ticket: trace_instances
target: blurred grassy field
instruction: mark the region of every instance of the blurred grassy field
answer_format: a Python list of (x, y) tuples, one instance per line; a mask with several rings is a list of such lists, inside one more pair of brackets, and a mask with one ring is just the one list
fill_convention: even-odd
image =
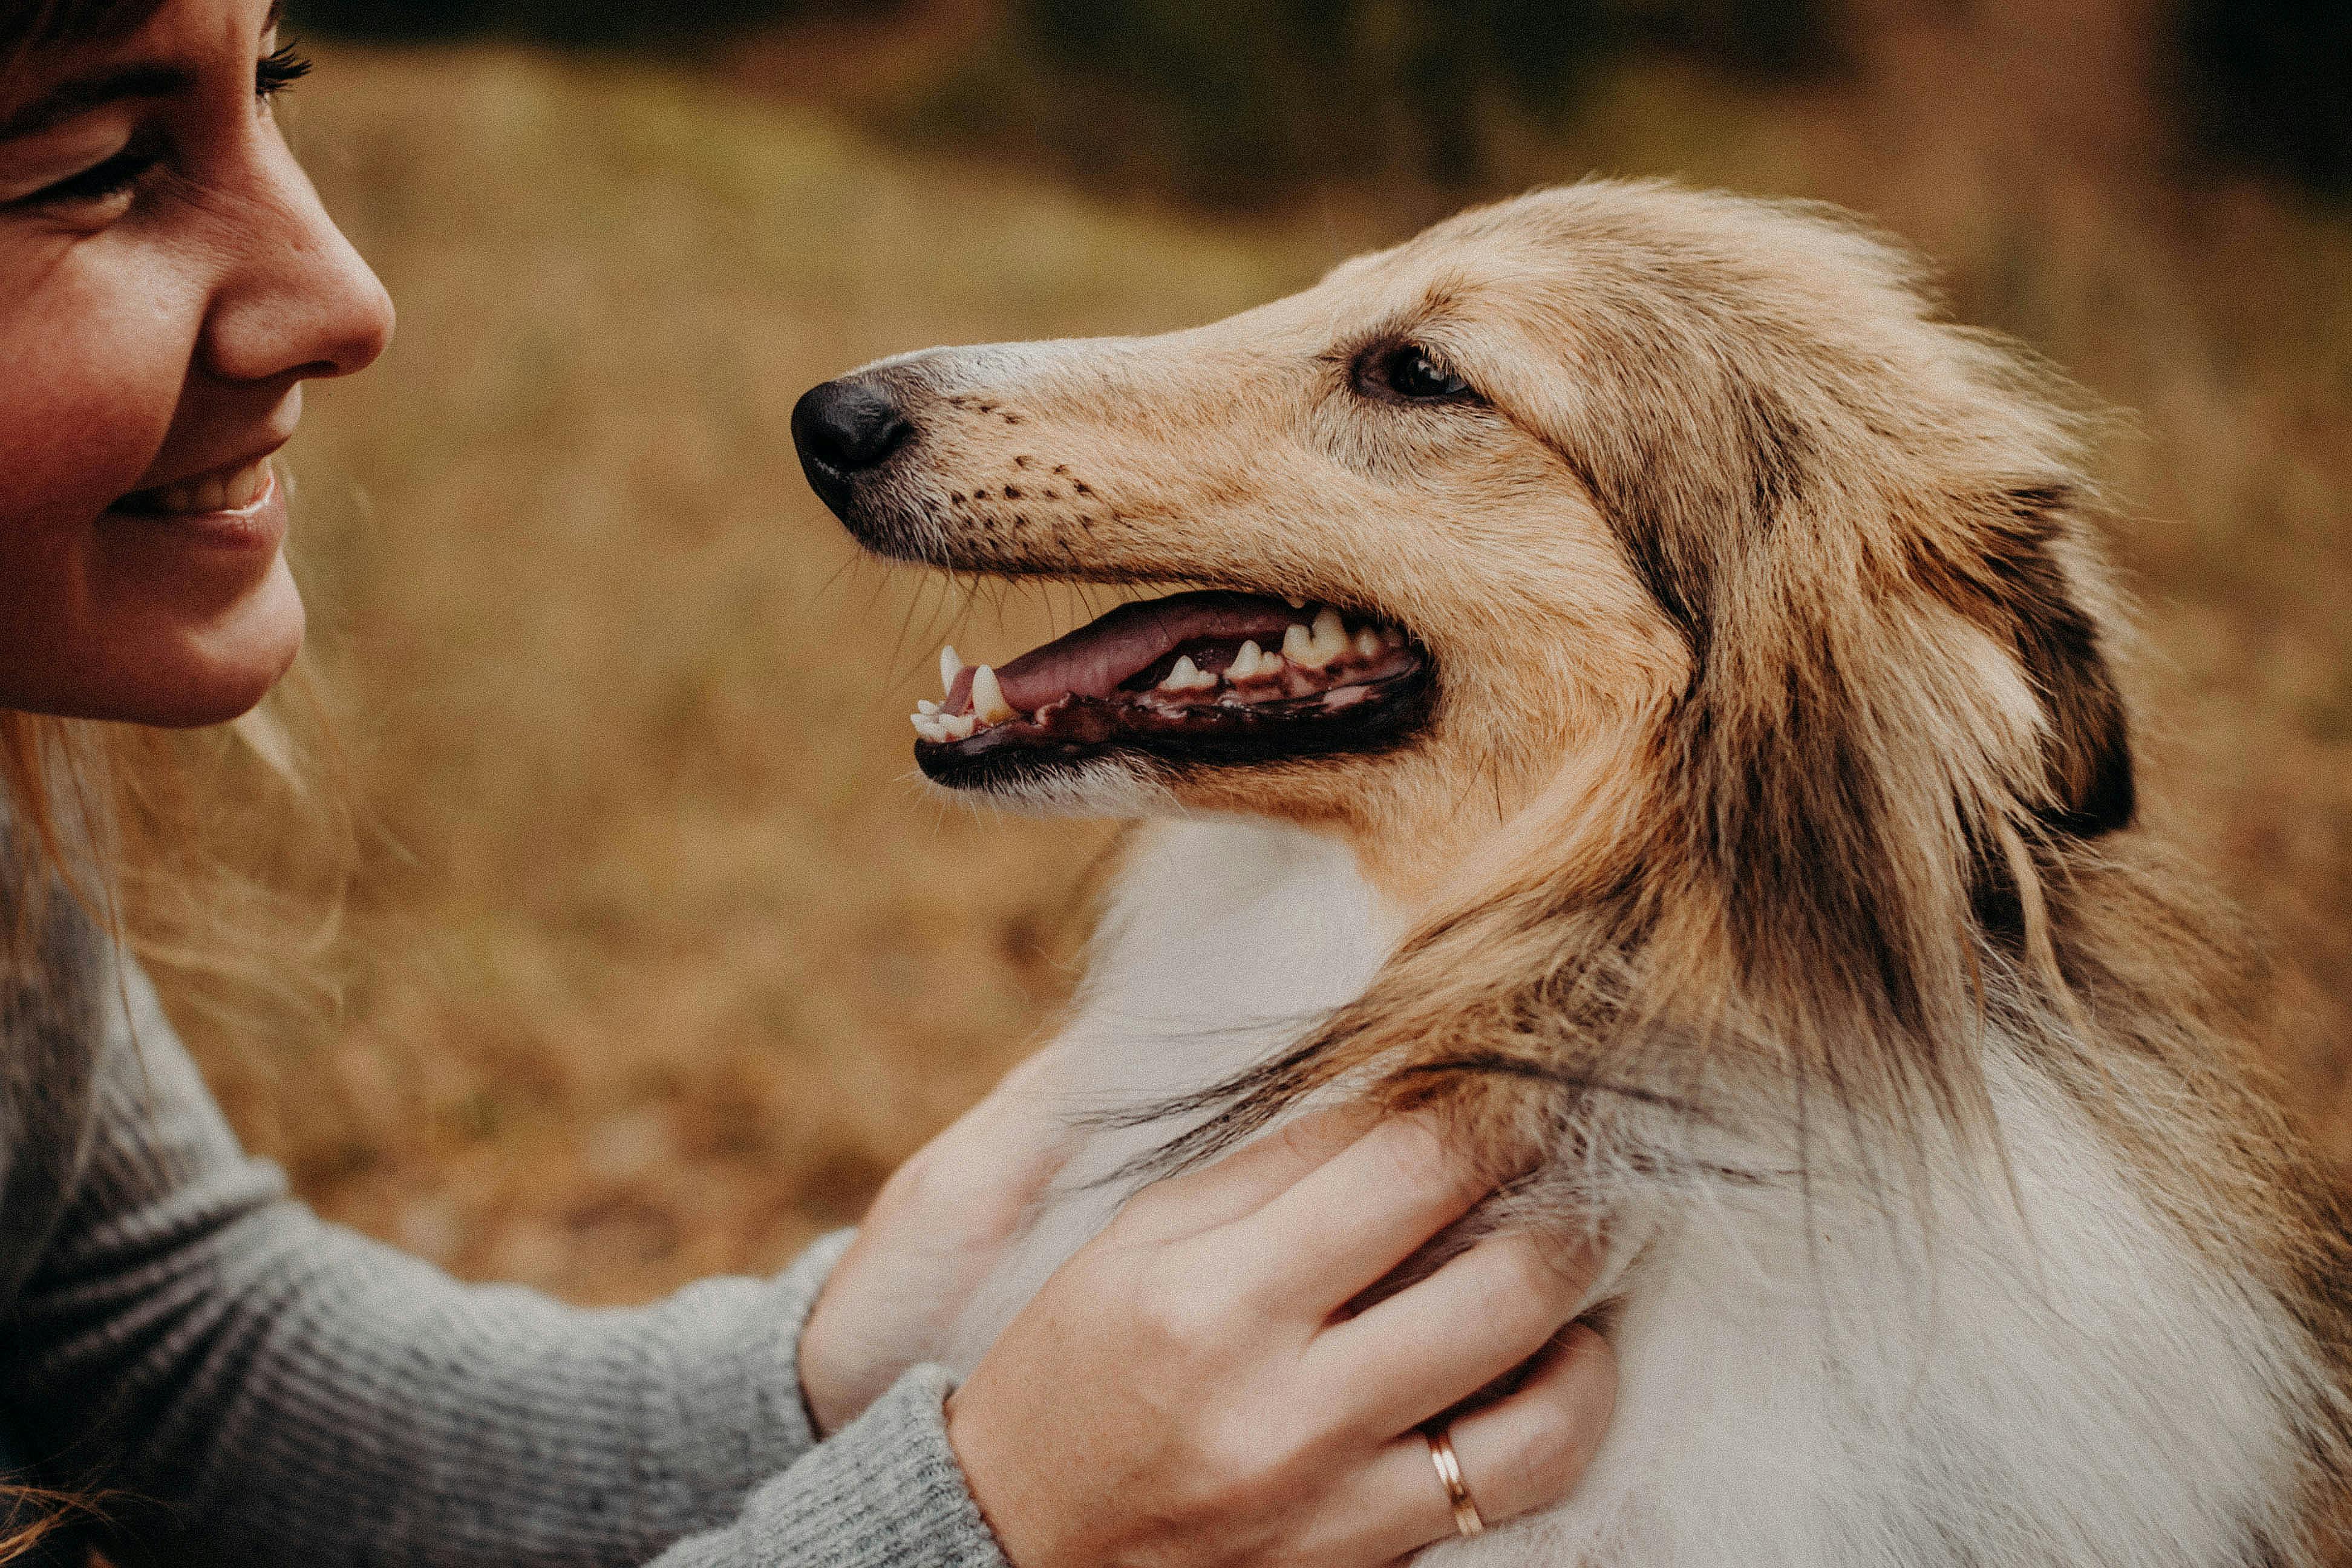
[[(340, 1015), (259, 1043), (198, 1027), (198, 1045), (243, 1131), (327, 1211), (469, 1275), (518, 1279), (593, 1301), (637, 1299), (704, 1271), (774, 1268), (819, 1228), (852, 1216), (884, 1173), (1020, 1054), (1068, 989), (1101, 829), (977, 818), (928, 800), (911, 780), (905, 715), (944, 635), (981, 656), (1012, 651), (1090, 611), (1067, 595), (962, 601), (937, 583), (861, 563), (804, 488), (784, 426), (803, 387), (877, 354), (940, 342), (1152, 330), (1207, 319), (1301, 285), (1349, 249), (1404, 233), (1443, 205), (1427, 192), (1331, 192), (1249, 224), (1074, 194), (1020, 172), (878, 147), (810, 110), (768, 106), (677, 68), (546, 60), (511, 52), (326, 49), (292, 110), (293, 132), (326, 197), (401, 304), (400, 341), (369, 376), (319, 390), (296, 447), (299, 552), (369, 832), (334, 963), (349, 983)], [(2352, 226), (2245, 190), (2177, 187), (2110, 47), (1896, 27), (1879, 31), (1853, 82), (1770, 93), (1658, 68), (1612, 79), (1567, 138), (1528, 146), (1520, 176), (1654, 172), (1860, 205), (1947, 267), (1961, 314), (2014, 330), (2138, 416), (2113, 459), (2134, 517), (2116, 543), (2145, 594), (2157, 806), (2273, 934), (2293, 1024), (2279, 1048), (2291, 1095), (2340, 1156), (2352, 1137)]]

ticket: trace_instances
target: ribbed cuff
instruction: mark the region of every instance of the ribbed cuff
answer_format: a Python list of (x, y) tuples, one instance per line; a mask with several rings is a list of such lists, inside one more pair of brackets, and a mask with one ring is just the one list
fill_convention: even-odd
[(829, 1234), (806, 1248), (783, 1273), (756, 1287), (756, 1299), (747, 1302), (739, 1296), (748, 1281), (713, 1280), (688, 1286), (656, 1309), (663, 1321), (651, 1341), (659, 1347), (662, 1409), (656, 1416), (652, 1453), (683, 1492), (708, 1497), (714, 1486), (735, 1485), (738, 1498), (804, 1456), (818, 1441), (801, 1387), (797, 1355), (801, 1335), (821, 1289), (856, 1231), (846, 1229)]
[(793, 1568), (1010, 1568), (971, 1495), (948, 1441), (943, 1405), (953, 1382), (944, 1368), (927, 1364), (910, 1370), (864, 1414), (759, 1490), (735, 1525), (679, 1542), (654, 1568), (747, 1568), (752, 1564), (789, 1565)]

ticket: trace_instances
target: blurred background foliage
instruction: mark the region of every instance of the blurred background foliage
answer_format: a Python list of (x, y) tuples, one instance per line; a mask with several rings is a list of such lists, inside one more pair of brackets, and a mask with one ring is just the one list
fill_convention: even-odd
[(1475, 187), (1496, 174), (1495, 142), (1514, 130), (1555, 128), (1602, 69), (1639, 53), (1685, 55), (1749, 74), (1786, 73), (1827, 63), (1834, 39), (1811, 0), (1706, 0), (1683, 5), (1640, 0), (1287, 0), (1253, 7), (1205, 5), (1177, 0), (1018, 0), (978, 48), (943, 81), (918, 123), (933, 133), (1048, 150), (1066, 167), (1102, 166), (1108, 149), (1119, 172), (1169, 181), (1188, 195), (1229, 200), (1274, 199), (1311, 178), (1403, 174), (1454, 187)]
[[(1106, 606), (1100, 593), (979, 587), (863, 562), (804, 487), (785, 426), (801, 390), (871, 358), (933, 343), (1172, 330), (1265, 301), (1476, 197), (1601, 171), (1828, 201), (1859, 211), (1927, 258), (1960, 318), (2011, 332), (2126, 413), (2106, 446), (2117, 552), (2144, 603), (2140, 690), (2148, 809), (2252, 913), (2277, 960), (2273, 1058), (2287, 1097), (2336, 1157), (2352, 1160), (2352, 226), (2344, 204), (2345, 6), (2273, 0), (1279, 0), (1242, 7), (1181, 0), (675, 0), (656, 7), (514, 0), (293, 0), (294, 30), (319, 62), (282, 110), (299, 153), (402, 310), (399, 339), (367, 375), (318, 388), (289, 458), (317, 668), (336, 710), (362, 856), (312, 962), (341, 999), (323, 1012), (236, 1006), (168, 974), (177, 1010), (242, 1131), (324, 1210), (467, 1275), (518, 1279), (594, 1301), (638, 1299), (705, 1271), (775, 1268), (818, 1229), (854, 1217), (882, 1175), (1037, 1039), (1075, 983), (1105, 828), (1013, 820), (943, 805), (912, 781), (906, 720), (941, 639), (999, 658)], [(258, 784), (260, 821), (224, 809), (221, 847), (298, 891), (315, 868)]]
[[(1751, 79), (1800, 78), (1846, 64), (1857, 11), (1834, 0), (1265, 0), (1229, 6), (1188, 0), (1020, 0), (940, 5), (915, 0), (678, 0), (655, 6), (572, 0), (296, 0), (297, 25), (374, 40), (500, 39), (606, 49), (703, 50), (814, 24), (937, 31), (944, 14), (959, 47), (887, 108), (901, 130), (1050, 154), (1070, 169), (1160, 180), (1198, 198), (1262, 201), (1329, 176), (1408, 174), (1472, 189), (1504, 172), (1496, 146), (1533, 126), (1556, 128), (1604, 71), (1631, 58), (1682, 58)], [(2167, 0), (2145, 18), (2169, 61), (2168, 82), (2205, 153), (2263, 169), (2322, 195), (2352, 195), (2352, 6), (2338, 0)], [(1972, 0), (1946, 0), (1925, 9), (1966, 14)]]

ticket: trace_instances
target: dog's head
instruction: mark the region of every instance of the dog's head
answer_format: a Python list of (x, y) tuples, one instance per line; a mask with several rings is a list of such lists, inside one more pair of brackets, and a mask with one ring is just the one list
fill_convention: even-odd
[(2069, 426), (1996, 346), (1934, 320), (1893, 250), (1822, 214), (1650, 185), (1592, 182), (1462, 215), (1393, 249), (1348, 261), (1305, 292), (1204, 328), (1157, 337), (936, 350), (887, 361), (810, 392), (793, 421), (811, 483), (868, 549), (959, 571), (1191, 588), (1133, 605), (995, 669), (950, 668), (943, 699), (915, 717), (919, 765), (939, 784), (1030, 804), (1122, 815), (1160, 805), (1255, 811), (1338, 826), (1408, 879), (1460, 859), (1477, 836), (1550, 797), (1552, 838), (1628, 840), (1635, 823), (1671, 821), (1736, 873), (1744, 856), (1803, 875), (1879, 846), (1844, 840), (1839, 792), (1902, 818), (1889, 831), (1963, 840), (2014, 804), (2040, 825), (2092, 835), (2130, 816), (2123, 715), (2096, 641), (2097, 579), (2073, 516), (2082, 489)]

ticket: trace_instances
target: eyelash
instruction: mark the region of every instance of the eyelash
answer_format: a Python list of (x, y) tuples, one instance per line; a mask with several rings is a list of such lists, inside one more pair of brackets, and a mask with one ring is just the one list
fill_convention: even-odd
[(257, 64), (256, 94), (263, 100), (272, 99), (308, 75), (312, 68), (312, 62), (291, 43), (281, 46)]

